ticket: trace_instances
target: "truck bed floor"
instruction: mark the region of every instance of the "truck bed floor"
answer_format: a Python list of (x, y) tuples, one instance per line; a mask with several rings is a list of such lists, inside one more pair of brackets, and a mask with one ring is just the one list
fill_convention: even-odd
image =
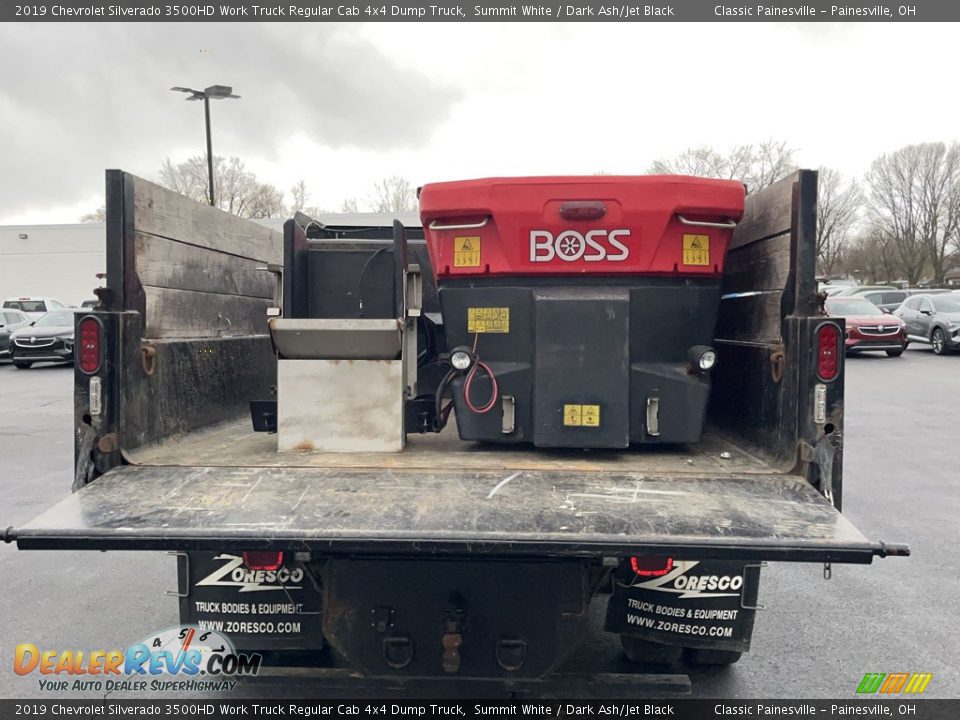
[(455, 470), (551, 471), (556, 470), (624, 472), (656, 475), (727, 476), (774, 473), (778, 470), (750, 451), (717, 432), (708, 432), (699, 444), (685, 446), (641, 446), (622, 451), (606, 450), (545, 450), (528, 446), (486, 444), (460, 441), (452, 424), (441, 434), (409, 434), (407, 447), (400, 453), (326, 453), (309, 451), (279, 454), (276, 449), (276, 435), (252, 432), (249, 419), (245, 418), (166, 440), (162, 443), (124, 452), (130, 464), (153, 466), (360, 468)]

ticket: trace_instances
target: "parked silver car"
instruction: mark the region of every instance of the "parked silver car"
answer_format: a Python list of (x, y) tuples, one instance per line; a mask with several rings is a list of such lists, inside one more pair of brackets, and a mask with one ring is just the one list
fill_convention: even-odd
[(952, 293), (933, 295), (916, 295), (907, 299), (893, 314), (904, 321), (909, 342), (929, 343), (936, 354), (941, 355), (960, 349), (960, 299)]
[(29, 325), (32, 320), (26, 314), (19, 310), (8, 309), (0, 310), (0, 360), (9, 360), (11, 357), (11, 344), (10, 337), (12, 333)]

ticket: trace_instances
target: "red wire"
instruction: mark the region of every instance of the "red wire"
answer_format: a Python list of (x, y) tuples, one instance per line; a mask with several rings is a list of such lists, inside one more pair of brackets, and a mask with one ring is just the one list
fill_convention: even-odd
[[(481, 361), (477, 360), (466, 376), (464, 387), (464, 399), (469, 409), (473, 412), (479, 414), (483, 414), (489, 412), (495, 405), (498, 398), (498, 386), (495, 375), (488, 365)], [(492, 393), (489, 402), (480, 408), (475, 407), (471, 400), (471, 388), (473, 380), (477, 374), (477, 370), (482, 367), (489, 377), (492, 385)]]

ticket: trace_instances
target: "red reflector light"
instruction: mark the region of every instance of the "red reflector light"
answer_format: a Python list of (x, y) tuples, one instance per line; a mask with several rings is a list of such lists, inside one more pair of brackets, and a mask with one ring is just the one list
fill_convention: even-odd
[(602, 218), (606, 213), (606, 207), (603, 202), (597, 201), (571, 201), (565, 203), (560, 207), (559, 212), (560, 216), (566, 220), (596, 220)]
[(75, 350), (79, 367), (84, 373), (92, 374), (100, 370), (101, 358), (102, 325), (93, 317), (89, 316), (82, 319), (79, 324), (78, 331), (79, 336), (75, 345)]
[(652, 577), (657, 577), (665, 575), (671, 571), (675, 565), (672, 557), (654, 556), (647, 557), (630, 557), (630, 563), (631, 567), (635, 574), (639, 576)]
[(839, 373), (839, 368), (841, 348), (841, 334), (839, 328), (835, 325), (827, 323), (820, 326), (817, 331), (817, 373), (820, 380), (825, 381), (831, 381), (836, 379)]
[(261, 570), (274, 571), (281, 567), (283, 560), (283, 552), (263, 551), (253, 551), (249, 552), (243, 552), (243, 565), (250, 570)]

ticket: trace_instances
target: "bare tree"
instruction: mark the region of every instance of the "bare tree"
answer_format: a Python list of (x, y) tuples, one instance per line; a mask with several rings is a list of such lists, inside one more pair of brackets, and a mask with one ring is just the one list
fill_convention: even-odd
[[(209, 196), (207, 188), (208, 177), (207, 168), (204, 158), (196, 156), (176, 165), (167, 157), (162, 164), (159, 176), (160, 184), (183, 195), (203, 203)], [(215, 157), (215, 166), (218, 170), (222, 158)]]
[(948, 146), (939, 143), (927, 147), (927, 173), (925, 177), (926, 192), (924, 206), (924, 222), (922, 226), (922, 233), (928, 252), (934, 282), (939, 285), (945, 284), (945, 275), (952, 265), (954, 249), (960, 250), (960, 145), (953, 143)]
[(732, 177), (729, 172), (727, 159), (711, 148), (706, 146), (702, 146), (695, 148), (689, 148), (673, 159), (654, 161), (649, 170), (653, 174), (673, 174), (723, 178), (728, 179)]
[(350, 198), (346, 198), (341, 204), (340, 212), (347, 213), (356, 213), (361, 212), (358, 198), (352, 197)]
[(306, 186), (305, 180), (301, 178), (297, 183), (292, 186), (290, 191), (292, 198), (292, 203), (290, 207), (290, 213), (291, 215), (297, 212), (305, 212), (307, 201), (309, 197), (309, 193)]
[(838, 267), (845, 271), (847, 275), (855, 277), (862, 282), (870, 283), (882, 280), (887, 281), (898, 280), (907, 274), (901, 263), (897, 244), (891, 236), (875, 225), (867, 225), (862, 227), (859, 233), (850, 239), (837, 263)]
[(688, 149), (673, 159), (657, 160), (651, 165), (649, 172), (655, 174), (677, 174), (738, 180), (744, 183), (750, 192), (766, 187), (797, 168), (793, 158), (795, 150), (789, 147), (786, 142), (769, 139), (756, 144), (737, 145), (724, 155), (707, 145)]
[(926, 143), (906, 146), (893, 153), (882, 155), (874, 161), (867, 175), (872, 223), (894, 244), (900, 265), (911, 284), (919, 283), (927, 267), (932, 271), (934, 283), (943, 284), (951, 248), (956, 245), (960, 231), (960, 147), (955, 143), (948, 147), (943, 143)]
[(243, 209), (243, 216), (252, 219), (260, 219), (282, 217), (287, 214), (283, 193), (273, 185), (262, 183), (258, 183), (253, 193), (249, 196)]
[(86, 223), (104, 223), (106, 220), (106, 210), (104, 204), (92, 212), (82, 215), (79, 222)]
[(301, 212), (310, 217), (315, 218), (327, 211), (316, 205), (308, 205), (310, 194), (307, 188), (305, 180), (301, 179), (292, 186), (290, 192), (293, 201), (286, 211), (291, 216), (298, 212)]
[(753, 151), (753, 157), (744, 181), (750, 190), (759, 189), (770, 185), (797, 169), (797, 165), (793, 158), (796, 150), (787, 146), (786, 141), (776, 141), (768, 139), (759, 144)]
[(415, 189), (408, 179), (395, 175), (383, 179), (375, 183), (372, 204), (375, 212), (402, 212), (416, 210), (417, 202)]
[[(217, 156), (214, 160), (214, 178), (218, 208), (242, 217), (253, 218), (268, 218), (284, 216), (286, 210), (282, 192), (273, 185), (259, 182), (254, 173), (248, 170), (239, 158), (233, 157), (227, 159)], [(194, 156), (181, 163), (174, 165), (168, 157), (160, 167), (160, 184), (200, 202), (204, 202), (208, 197), (208, 173), (206, 159), (201, 156)]]
[(817, 227), (816, 231), (817, 255), (821, 272), (829, 276), (834, 273), (852, 231), (856, 226), (862, 199), (862, 193), (856, 181), (852, 179), (846, 183), (841, 173), (833, 168), (821, 167), (818, 171)]

